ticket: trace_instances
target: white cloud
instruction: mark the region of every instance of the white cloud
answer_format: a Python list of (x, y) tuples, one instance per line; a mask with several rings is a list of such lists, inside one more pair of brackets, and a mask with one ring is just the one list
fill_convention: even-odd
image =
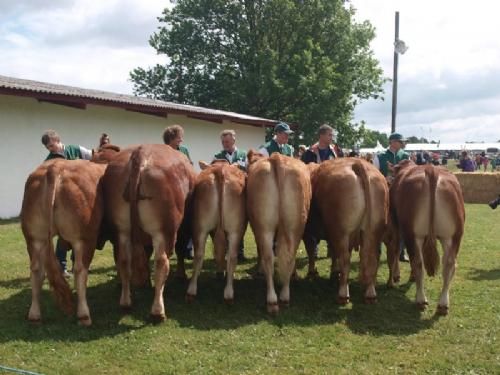
[[(409, 135), (423, 136), (414, 129), (428, 129), (426, 136), (445, 142), (500, 139), (500, 108), (499, 104), (500, 92), (499, 68), (500, 64), (500, 41), (497, 36), (497, 18), (500, 3), (487, 0), (478, 0), (473, 3), (448, 0), (433, 1), (429, 0), (412, 1), (394, 0), (381, 1), (363, 0), (351, 0), (352, 4), (358, 9), (357, 20), (368, 20), (376, 27), (377, 35), (372, 44), (375, 55), (380, 61), (386, 76), (392, 79), (395, 11), (400, 11), (399, 37), (410, 47), (406, 54), (399, 57), (397, 130)], [(386, 85), (385, 101), (367, 101), (356, 110), (356, 119), (366, 121), (369, 128), (390, 132), (392, 84)], [(484, 103), (492, 103), (492, 108), (484, 109)]]

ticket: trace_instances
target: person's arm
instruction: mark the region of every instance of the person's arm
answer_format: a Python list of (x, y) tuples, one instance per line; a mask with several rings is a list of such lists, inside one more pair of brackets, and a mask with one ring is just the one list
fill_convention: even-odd
[(90, 160), (92, 157), (92, 150), (87, 149), (84, 147), (83, 146), (79, 146), (82, 159), (86, 160)]
[(258, 152), (267, 157), (269, 157), (269, 154), (266, 148), (262, 146), (263, 147), (259, 148)]

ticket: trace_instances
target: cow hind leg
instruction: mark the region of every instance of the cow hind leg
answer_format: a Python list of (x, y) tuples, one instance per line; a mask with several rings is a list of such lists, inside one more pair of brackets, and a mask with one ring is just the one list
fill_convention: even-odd
[(443, 269), (442, 273), (443, 281), (443, 285), (436, 313), (439, 315), (447, 315), (449, 310), (449, 290), (451, 282), (455, 272), (456, 262), (456, 258), (458, 251), (459, 246), (457, 242), (450, 239), (440, 241), (444, 250), (442, 260)]
[(186, 293), (186, 302), (191, 303), (195, 298), (197, 294), (197, 284), (198, 278), (202, 268), (204, 258), (206, 242), (209, 233), (201, 233), (193, 239), (194, 251), (193, 267), (193, 271), (191, 279)]
[(118, 250), (118, 264), (119, 274), (121, 281), (122, 286), (120, 300), (120, 308), (124, 311), (129, 311), (131, 308), (131, 291), (130, 287), (132, 272), (131, 268), (132, 250), (132, 245), (130, 240), (127, 236), (121, 235), (119, 239)]
[(224, 291), (224, 301), (228, 304), (232, 304), (234, 300), (234, 286), (233, 288), (234, 280), (234, 274), (237, 263), (238, 252), (240, 244), (242, 239), (242, 235), (234, 234), (229, 234), (228, 237), (228, 250), (226, 266), (226, 285)]
[(32, 292), (32, 299), (30, 308), (28, 314), (28, 319), (30, 322), (37, 323), (41, 322), (40, 296), (41, 296), (42, 285), (45, 277), (44, 263), (42, 257), (44, 247), (49, 245), (45, 242), (28, 240), (28, 251), (30, 255), (30, 277)]
[(154, 277), (155, 281), (155, 293), (150, 315), (153, 322), (163, 322), (166, 318), (163, 296), (163, 293), (166, 279), (167, 279), (170, 267), (169, 261), (167, 253), (171, 254), (173, 251), (175, 240), (175, 234), (172, 234), (169, 239), (157, 238), (153, 239), (155, 254), (155, 273)]
[(364, 236), (360, 252), (360, 281), (366, 288), (364, 298), (364, 302), (368, 304), (373, 304), (377, 302), (377, 296), (375, 286), (378, 262), (377, 247), (379, 242), (365, 233)]
[(290, 302), (290, 281), (295, 269), (295, 253), (299, 243), (299, 240), (290, 237), (285, 234), (285, 235), (278, 236), (278, 270), (281, 284), (280, 299), (281, 305), (288, 306)]
[(84, 326), (90, 326), (92, 323), (86, 295), (88, 276), (88, 269), (90, 262), (89, 254), (94, 251), (94, 250), (90, 244), (82, 242), (77, 242), (72, 244), (75, 257), (74, 276), (74, 281), (78, 299), (77, 306), (77, 316), (79, 323)]
[[(335, 257), (337, 261), (340, 272), (339, 277), (339, 286), (337, 299), (337, 303), (343, 305), (349, 303), (350, 298), (348, 280), (349, 276), (350, 264), (349, 237), (350, 236), (346, 236), (338, 241), (330, 241), (339, 245), (333, 250), (337, 252)], [(333, 266), (333, 260), (332, 263)]]
[(275, 290), (273, 276), (274, 278), (274, 261), (273, 248), (274, 232), (269, 232), (261, 233), (264, 231), (257, 231), (261, 234), (256, 236), (256, 240), (260, 259), (260, 264), (264, 273), (267, 290), (267, 295), (266, 300), (268, 313), (272, 314), (276, 314), (279, 312), (278, 299)]
[(409, 238), (406, 242), (408, 248), (408, 252), (414, 255), (410, 261), (411, 263), (411, 271), (415, 278), (416, 286), (416, 295), (415, 302), (418, 309), (422, 311), (425, 310), (428, 305), (427, 299), (425, 295), (424, 284), (424, 268), (423, 262), (422, 251), (424, 239), (422, 238)]

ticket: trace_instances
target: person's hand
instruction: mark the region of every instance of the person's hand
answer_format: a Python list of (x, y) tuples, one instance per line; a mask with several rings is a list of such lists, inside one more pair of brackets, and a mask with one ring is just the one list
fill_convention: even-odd
[(387, 162), (388, 169), (392, 174), (394, 171), (394, 164), (393, 164), (389, 162)]

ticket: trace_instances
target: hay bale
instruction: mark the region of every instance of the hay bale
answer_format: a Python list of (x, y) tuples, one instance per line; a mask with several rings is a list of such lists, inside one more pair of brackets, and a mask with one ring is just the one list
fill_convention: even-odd
[(461, 186), (463, 193), (465, 203), (478, 203), (485, 204), (494, 199), (500, 194), (500, 173), (492, 172), (457, 172), (455, 174)]

